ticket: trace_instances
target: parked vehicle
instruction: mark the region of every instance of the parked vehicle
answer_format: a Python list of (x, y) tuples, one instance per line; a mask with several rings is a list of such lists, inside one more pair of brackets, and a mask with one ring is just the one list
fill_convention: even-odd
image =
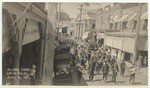
[(72, 65), (73, 67), (72, 63), (73, 63), (71, 55), (69, 52), (70, 52), (70, 47), (66, 45), (61, 45), (57, 47), (56, 48), (54, 60), (54, 76), (55, 74), (54, 79), (55, 81), (59, 81), (72, 80), (72, 75), (71, 70), (72, 72)]

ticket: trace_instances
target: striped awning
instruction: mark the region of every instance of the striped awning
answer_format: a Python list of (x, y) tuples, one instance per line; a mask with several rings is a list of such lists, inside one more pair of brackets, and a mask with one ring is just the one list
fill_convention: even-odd
[(141, 19), (148, 19), (148, 11), (146, 11), (141, 17)]
[(84, 39), (88, 37), (89, 31), (87, 32), (85, 32), (82, 37)]
[(110, 23), (113, 23), (114, 22), (113, 17), (110, 17)]
[(128, 20), (137, 20), (137, 17), (138, 13), (134, 13)]
[(122, 21), (127, 21), (127, 19), (129, 15), (130, 14), (125, 14), (127, 15), (123, 15), (119, 20), (119, 22)]
[(119, 18), (118, 20), (118, 15), (116, 15), (113, 20), (115, 21), (113, 22), (118, 22)]
[(104, 38), (104, 33), (98, 33), (97, 35), (97, 39), (101, 39)]

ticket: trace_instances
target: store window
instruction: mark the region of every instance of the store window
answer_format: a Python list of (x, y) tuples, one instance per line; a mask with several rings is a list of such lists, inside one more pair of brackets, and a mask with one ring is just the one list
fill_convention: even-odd
[(114, 30), (118, 30), (118, 22), (116, 22), (115, 25)]
[(123, 22), (122, 25), (122, 29), (124, 32), (127, 28), (127, 22)]
[(78, 23), (77, 25), (76, 23), (77, 29), (79, 27)]
[(133, 26), (132, 31), (135, 31), (136, 29), (137, 21), (133, 21)]
[(71, 31), (70, 35), (72, 36), (73, 34)]
[(148, 19), (145, 19), (144, 22), (143, 26), (143, 30), (147, 30), (148, 29), (147, 25), (148, 27)]
[(95, 24), (92, 24), (92, 29), (95, 29)]
[(112, 30), (113, 28), (113, 23), (110, 23), (110, 25), (109, 29)]

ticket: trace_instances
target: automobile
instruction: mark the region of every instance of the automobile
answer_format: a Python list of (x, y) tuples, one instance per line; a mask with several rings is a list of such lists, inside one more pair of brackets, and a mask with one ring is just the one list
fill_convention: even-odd
[(57, 46), (55, 51), (54, 62), (54, 79), (55, 81), (59, 81), (72, 80), (72, 72), (73, 60), (71, 54), (69, 53), (70, 51), (70, 47), (66, 45), (59, 45), (61, 46)]

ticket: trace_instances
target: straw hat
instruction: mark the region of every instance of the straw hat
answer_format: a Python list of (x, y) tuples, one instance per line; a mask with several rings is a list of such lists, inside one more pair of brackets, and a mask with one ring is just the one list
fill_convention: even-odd
[(34, 66), (33, 64), (33, 68), (36, 68), (35, 64)]

